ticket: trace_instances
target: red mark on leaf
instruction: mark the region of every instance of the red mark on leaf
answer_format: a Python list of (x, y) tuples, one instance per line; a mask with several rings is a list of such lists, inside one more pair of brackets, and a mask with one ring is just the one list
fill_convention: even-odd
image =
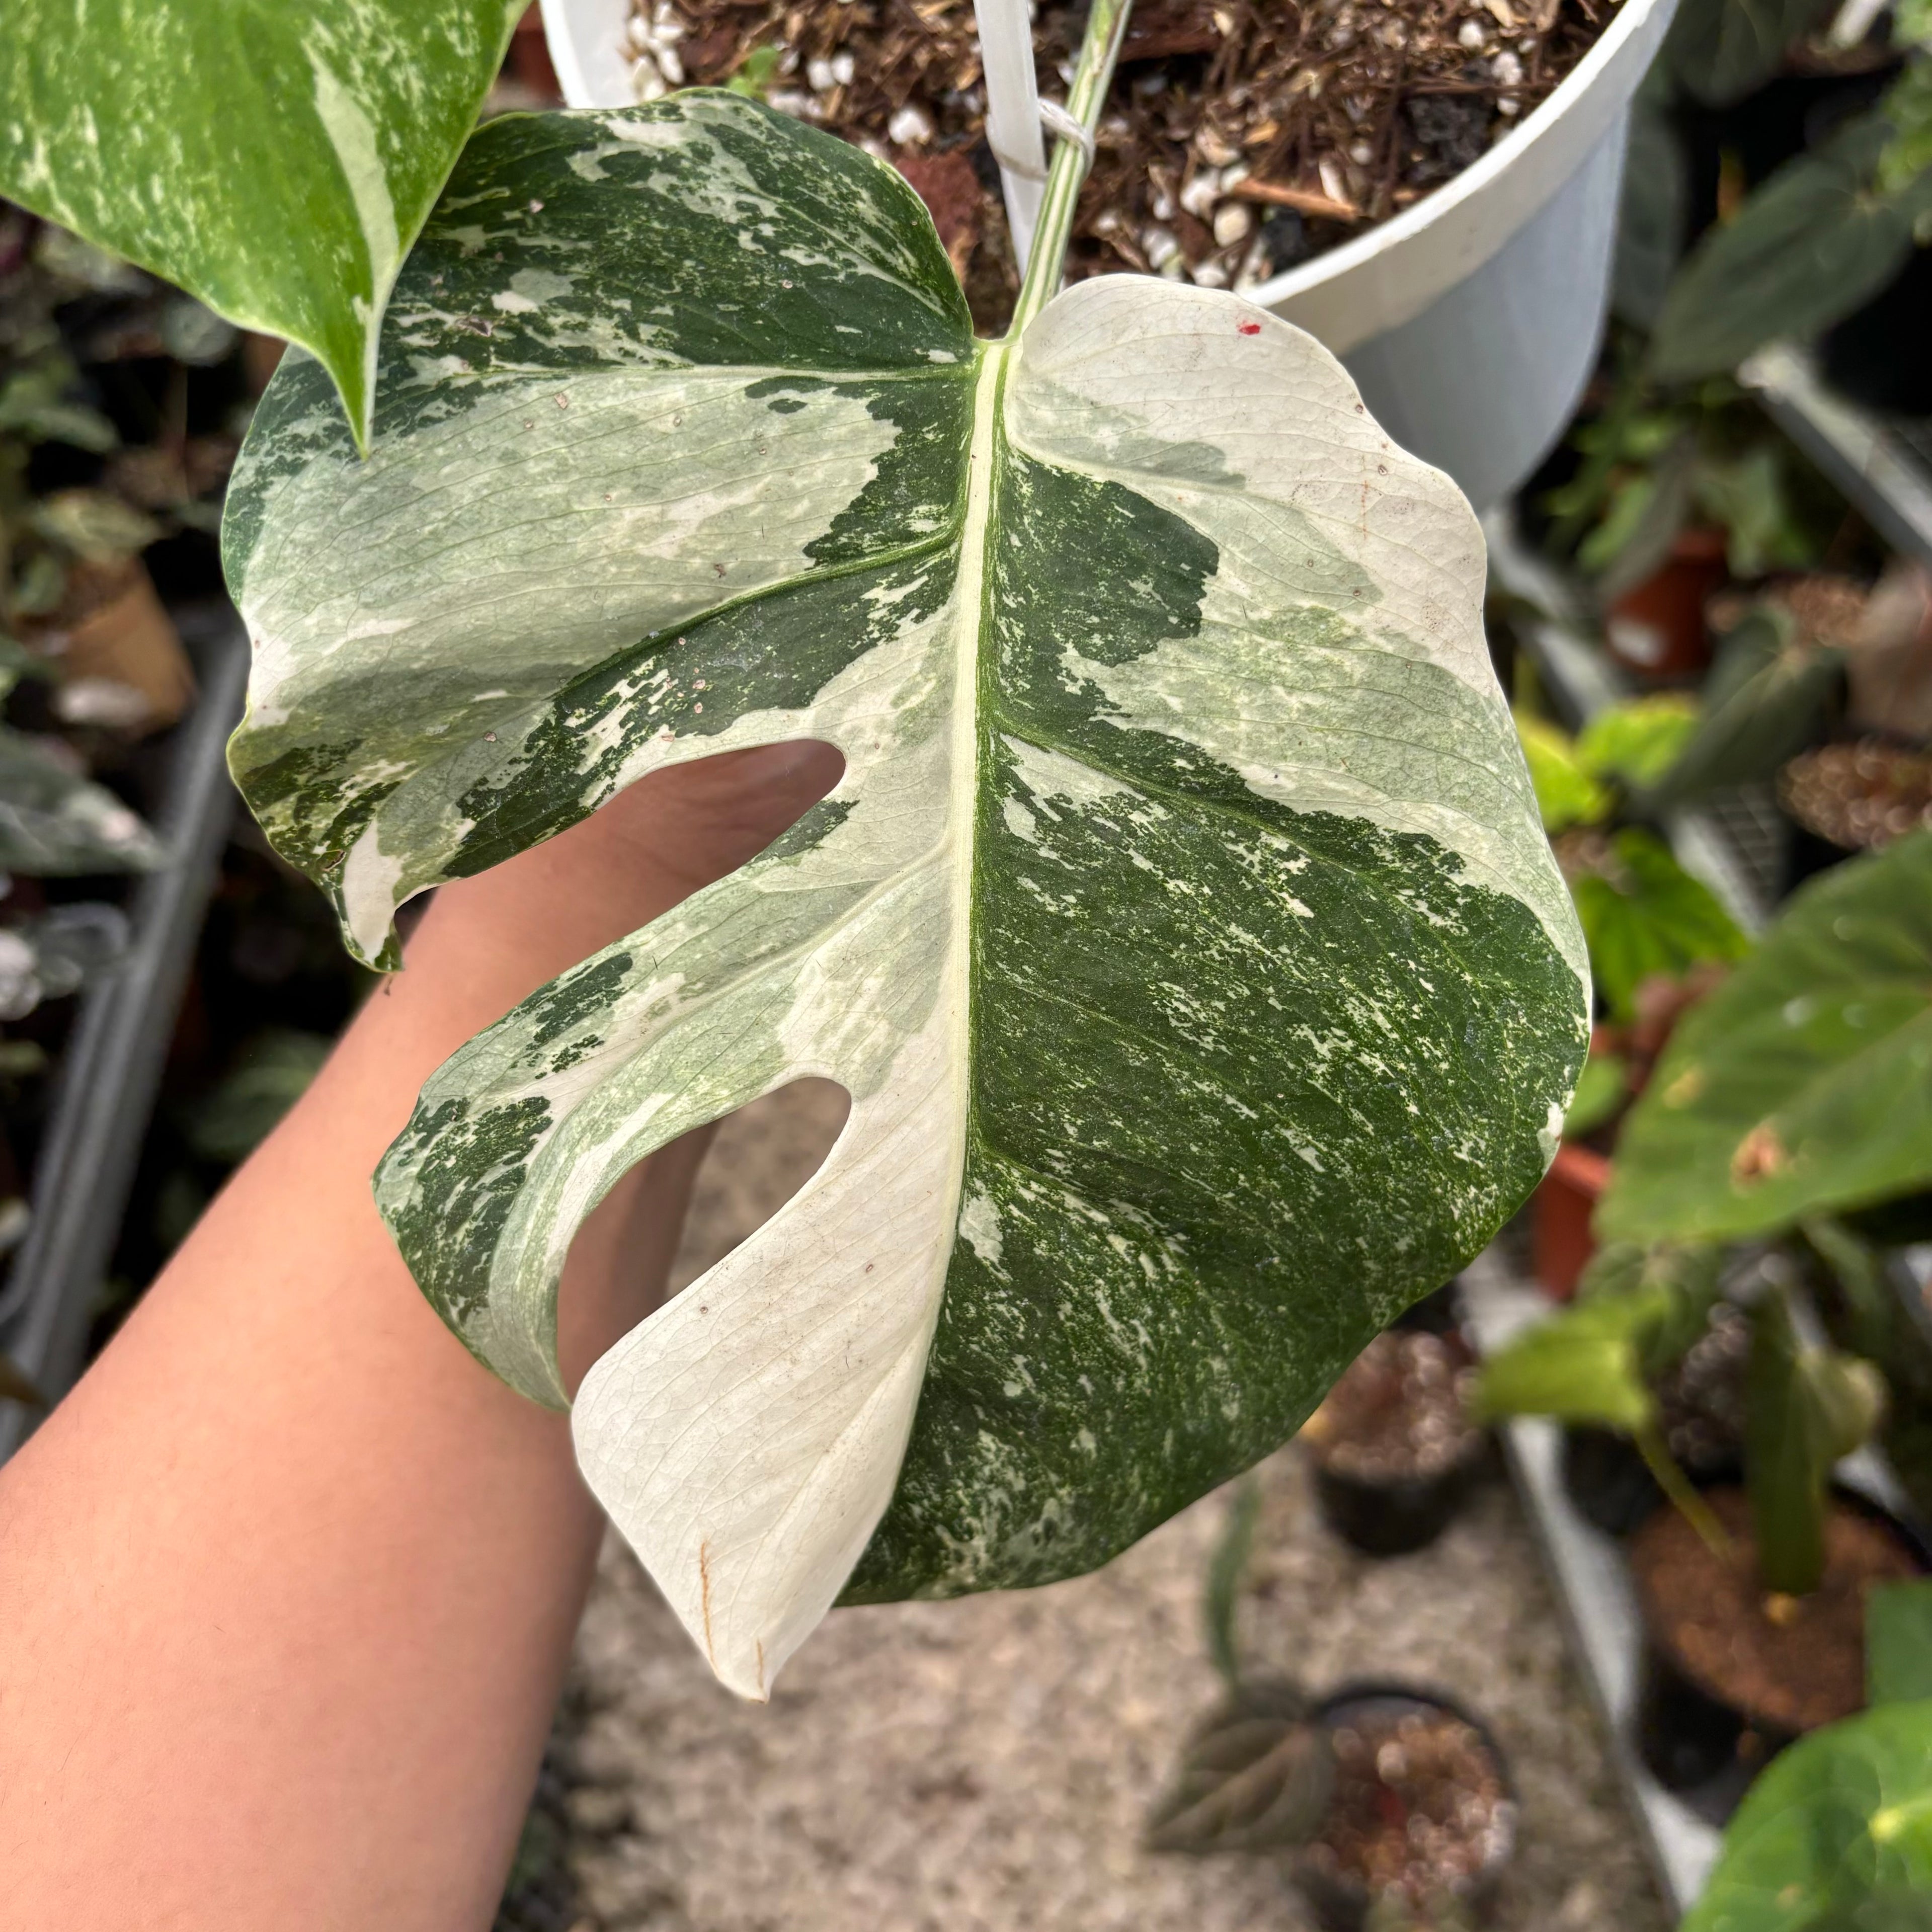
[(1251, 320), (1243, 320), (1238, 324), (1238, 332), (1245, 336), (1252, 336), (1261, 333), (1261, 325), (1257, 322)]

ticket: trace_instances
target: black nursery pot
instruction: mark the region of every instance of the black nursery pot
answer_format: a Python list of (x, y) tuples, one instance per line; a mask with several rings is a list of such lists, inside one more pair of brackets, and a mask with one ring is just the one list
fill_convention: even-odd
[[(1627, 1437), (1606, 1429), (1580, 1425), (1564, 1429), (1562, 1444), (1562, 1472), (1567, 1494), (1583, 1519), (1604, 1533), (1621, 1538), (1632, 1534), (1666, 1499), (1640, 1454)], [(1732, 1458), (1706, 1464), (1686, 1464), (1686, 1472), (1696, 1484), (1730, 1483), (1741, 1478), (1741, 1465)]]
[(1639, 1755), (1654, 1777), (1690, 1809), (1714, 1826), (1723, 1826), (1737, 1808), (1750, 1784), (1769, 1759), (1793, 1741), (1795, 1734), (1754, 1718), (1704, 1690), (1682, 1673), (1646, 1633), (1642, 1652), (1638, 1700), (1634, 1719)]
[[(1639, 1755), (1654, 1777), (1690, 1810), (1716, 1827), (1728, 1822), (1755, 1777), (1800, 1733), (1734, 1704), (1687, 1676), (1654, 1636), (1646, 1616), (1634, 1726)], [(1834, 1502), (1884, 1526), (1916, 1558), (1922, 1570), (1932, 1569), (1932, 1553), (1918, 1532), (1868, 1496), (1839, 1484), (1831, 1491)]]
[[(1397, 1682), (1366, 1681), (1346, 1684), (1321, 1701), (1315, 1718), (1333, 1732), (1364, 1718), (1445, 1714), (1472, 1730), (1494, 1768), (1503, 1796), (1497, 1822), (1498, 1842), (1477, 1872), (1453, 1888), (1458, 1901), (1478, 1926), (1490, 1923), (1503, 1874), (1514, 1856), (1516, 1793), (1507, 1758), (1486, 1724), (1448, 1696)], [(1353, 1874), (1336, 1870), (1305, 1852), (1295, 1860), (1294, 1881), (1324, 1932), (1364, 1932), (1375, 1901), (1366, 1884)], [(1334, 1826), (1333, 1810), (1316, 1841)]]
[(1365, 1556), (1385, 1558), (1420, 1550), (1437, 1538), (1458, 1512), (1472, 1486), (1478, 1458), (1472, 1456), (1436, 1477), (1365, 1480), (1337, 1473), (1318, 1462), (1316, 1469), (1316, 1492), (1324, 1520), (1332, 1532)]
[[(1312, 1450), (1317, 1502), (1329, 1529), (1365, 1555), (1388, 1558), (1419, 1550), (1438, 1535), (1463, 1502), (1486, 1450), (1487, 1436), (1468, 1421), (1464, 1402), (1472, 1357), (1452, 1324), (1445, 1332), (1425, 1321), (1390, 1328), (1371, 1340), (1304, 1427), (1304, 1441)], [(1431, 1299), (1439, 1312), (1454, 1313), (1440, 1292)]]

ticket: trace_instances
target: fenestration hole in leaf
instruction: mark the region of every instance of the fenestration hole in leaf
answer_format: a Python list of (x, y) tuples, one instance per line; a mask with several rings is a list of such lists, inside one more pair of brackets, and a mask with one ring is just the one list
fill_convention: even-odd
[(621, 1180), (585, 1220), (572, 1242), (558, 1298), (558, 1350), (566, 1387), (573, 1393), (593, 1362), (654, 1310), (682, 1292), (774, 1217), (821, 1167), (848, 1119), (851, 1102), (845, 1088), (830, 1079), (812, 1077), (796, 1080), (662, 1148)]
[[(658, 1149), (622, 1178), (586, 1218), (572, 1241), (559, 1292), (557, 1345), (566, 1386), (572, 1394), (594, 1361), (653, 1310), (770, 1220), (819, 1168), (850, 1110), (845, 1090), (829, 1080), (800, 1080)], [(556, 836), (544, 863), (575, 865), (580, 847), (596, 874), (608, 877), (615, 840), (634, 850), (654, 886), (641, 906), (620, 893), (586, 896), (615, 917), (609, 928), (574, 935), (585, 957), (730, 873), (790, 834), (844, 777), (844, 754), (824, 741), (802, 740), (728, 751), (653, 772), (604, 803), (594, 819)]]
[(809, 1077), (794, 1081), (738, 1110), (706, 1130), (710, 1138), (698, 1170), (680, 1244), (670, 1268), (667, 1298), (676, 1295), (776, 1216), (822, 1166), (850, 1112), (850, 1097), (843, 1086), (827, 1078)]

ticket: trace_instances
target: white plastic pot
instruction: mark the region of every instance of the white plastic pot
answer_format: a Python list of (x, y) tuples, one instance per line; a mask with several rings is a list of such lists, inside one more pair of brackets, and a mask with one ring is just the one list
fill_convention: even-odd
[(1403, 446), (1449, 472), (1480, 510), (1499, 501), (1533, 472), (1567, 423), (1596, 359), (1607, 302), (1630, 101), (1669, 26), (1677, 0), (1624, 0), (1617, 17), (1567, 80), (1522, 124), (1449, 184), (1370, 232), (1262, 286), (1251, 297), (1313, 334), (1344, 361), (1376, 418)]
[[(1677, 0), (1622, 0), (1617, 17), (1580, 64), (1535, 112), (1451, 183), (1364, 236), (1260, 286), (1250, 297), (1306, 329), (1342, 358), (1374, 416), (1398, 442), (1450, 473), (1479, 509), (1499, 501), (1532, 472), (1568, 420), (1595, 360), (1606, 306), (1630, 100), (1667, 28)], [(622, 38), (632, 0), (542, 0), (549, 46), (566, 102), (576, 107), (628, 105), (634, 98)]]

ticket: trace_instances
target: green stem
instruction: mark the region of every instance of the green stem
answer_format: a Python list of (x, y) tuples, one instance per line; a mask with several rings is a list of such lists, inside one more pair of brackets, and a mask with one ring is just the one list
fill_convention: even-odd
[(1633, 1431), (1633, 1439), (1652, 1475), (1712, 1554), (1719, 1562), (1728, 1562), (1732, 1555), (1732, 1544), (1728, 1534), (1671, 1454), (1655, 1424), (1646, 1424)]
[[(1009, 330), (1009, 339), (1015, 338), (1058, 290), (1076, 205), (1085, 172), (1078, 147), (1064, 140), (1056, 142), (1026, 273)], [(1098, 124), (1130, 10), (1132, 0), (1091, 0), (1087, 27), (1066, 106), (1070, 115), (1090, 134)]]

